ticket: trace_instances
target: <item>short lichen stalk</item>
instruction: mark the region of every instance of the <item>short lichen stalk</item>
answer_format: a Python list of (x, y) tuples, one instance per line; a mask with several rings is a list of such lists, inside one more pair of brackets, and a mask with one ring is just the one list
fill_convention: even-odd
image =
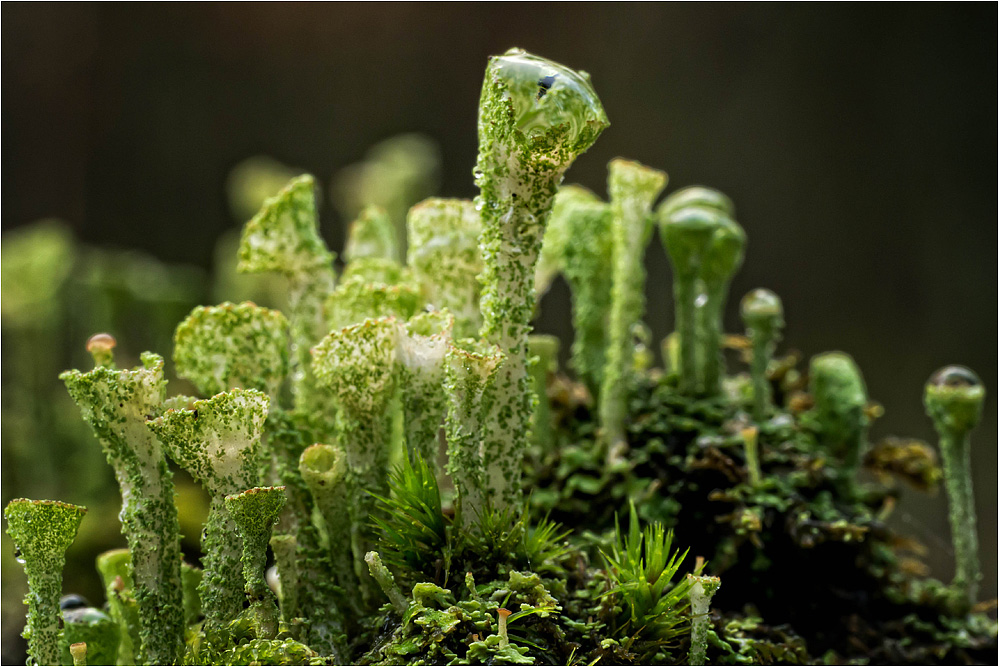
[(407, 455), (411, 464), (421, 457), (434, 471), (438, 470), (437, 462), (439, 450), (438, 434), (443, 423), (447, 404), (447, 398), (444, 391), (445, 371), (445, 358), (455, 322), (454, 317), (447, 311), (434, 311), (418, 315), (401, 327), (400, 332), (397, 361), (399, 369)]
[(752, 417), (758, 423), (764, 421), (772, 411), (772, 390), (768, 377), (768, 368), (783, 327), (783, 309), (779, 297), (769, 290), (760, 288), (749, 292), (741, 301), (741, 315), (752, 346), (751, 373), (753, 396)]
[(976, 603), (981, 570), (978, 555), (977, 525), (972, 480), (970, 454), (970, 433), (980, 420), (985, 396), (984, 387), (976, 374), (963, 366), (947, 366), (933, 374), (926, 385), (924, 399), (926, 409), (940, 437), (940, 449), (949, 504), (949, 516), (955, 555), (956, 571), (951, 586), (956, 598), (955, 611), (964, 614)]
[(210, 399), (195, 402), (191, 410), (170, 410), (162, 416), (148, 423), (150, 430), (163, 440), (173, 458), (207, 489), (212, 499), (202, 541), (204, 572), (200, 593), (206, 619), (206, 629), (210, 634), (218, 632), (242, 611), (244, 598), (240, 563), (242, 544), (232, 517), (225, 505), (225, 497), (256, 486), (259, 479), (260, 436), (269, 406), (269, 398), (258, 390), (237, 390), (219, 394)]
[(483, 430), (483, 422), (489, 407), (484, 401), (498, 369), (504, 363), (505, 355), (495, 346), (476, 345), (470, 350), (452, 343), (447, 350), (445, 387), (448, 398), (448, 405), (445, 425), (448, 457), (447, 470), (458, 492), (458, 516), (461, 523), (468, 526), (478, 519), (485, 508), (485, 471), (480, 448)]
[(708, 632), (711, 623), (709, 618), (710, 604), (711, 600), (721, 585), (719, 577), (708, 576), (688, 575), (688, 579), (692, 582), (689, 590), (691, 621), (690, 649), (688, 665), (706, 665), (706, 651), (708, 640)]
[(815, 404), (808, 416), (812, 420), (820, 446), (835, 459), (837, 464), (835, 468), (838, 480), (848, 486), (853, 482), (867, 444), (867, 428), (870, 420), (865, 410), (867, 403), (867, 392), (860, 370), (850, 356), (841, 352), (831, 352), (813, 356), (809, 367), (809, 390)]
[(612, 218), (613, 258), (610, 320), (609, 325), (610, 337), (600, 396), (600, 422), (603, 429), (604, 441), (609, 456), (619, 455), (624, 447), (624, 423), (627, 412), (627, 389), (633, 363), (634, 344), (632, 338), (633, 326), (642, 320), (644, 312), (644, 292), (645, 274), (643, 257), (653, 229), (651, 207), (666, 185), (667, 177), (665, 173), (631, 161), (616, 159), (609, 164), (608, 188), (611, 201)]
[(162, 357), (145, 352), (140, 369), (117, 371), (101, 366), (85, 374), (69, 370), (60, 376), (84, 417), (93, 429), (115, 473), (122, 495), (121, 524), (130, 549), (135, 593), (141, 630), (137, 659), (141, 662), (171, 664), (177, 660), (183, 646), (183, 617), (179, 528), (172, 476), (166, 461), (161, 441), (146, 426), (147, 417), (159, 414), (165, 395)]
[(348, 593), (357, 589), (358, 579), (355, 573), (355, 561), (352, 549), (352, 526), (350, 510), (351, 494), (349, 485), (346, 455), (341, 448), (330, 445), (317, 444), (305, 449), (300, 460), (300, 469), (302, 477), (307, 484), (325, 524), (332, 569), (336, 584), (348, 594), (346, 601), (357, 607), (357, 598)]
[(235, 495), (226, 496), (225, 505), (236, 526), (243, 543), (242, 555), (243, 575), (245, 582), (245, 591), (256, 626), (258, 639), (272, 639), (276, 637), (278, 630), (278, 610), (276, 597), (267, 584), (266, 576), (267, 549), (273, 526), (285, 502), (284, 487), (256, 487)]
[(371, 551), (364, 556), (371, 575), (388, 598), (396, 612), (402, 617), (406, 614), (409, 604), (396, 583), (394, 577), (387, 567), (382, 562), (377, 551)]
[[(741, 247), (733, 248), (731, 243), (739, 237), (730, 227), (733, 205), (723, 194), (707, 188), (691, 187), (676, 192), (665, 199), (658, 210), (661, 238), (671, 262), (674, 278), (675, 324), (679, 340), (679, 379), (681, 391), (688, 394), (710, 393), (705, 379), (718, 371), (707, 368), (719, 362), (720, 316), (724, 298), (711, 300), (704, 279), (710, 271), (716, 287), (724, 268), (735, 260), (741, 261)], [(728, 228), (720, 242), (712, 252), (716, 232)], [(723, 257), (725, 250), (737, 250), (736, 257)], [(713, 255), (715, 260), (714, 271), (707, 266)], [(718, 322), (716, 327), (711, 318), (716, 315)]]
[(547, 219), (558, 184), (574, 159), (591, 145), (608, 123), (587, 76), (520, 50), (512, 50), (489, 61), (481, 94), (478, 127), (480, 141), (475, 180), (481, 192), (475, 203), (482, 216), (482, 255), (485, 260), (481, 306), (483, 318), (482, 337), (503, 349), (508, 359), (497, 375), (495, 384), (496, 400), (488, 419), (483, 448), (489, 501), (500, 508), (516, 503), (521, 493), (520, 463), (528, 444), (532, 409), (532, 396), (527, 370), (527, 337), (534, 311), (534, 272)]
[(141, 643), (140, 636), (140, 627), (137, 604), (134, 595), (134, 584), (132, 578), (131, 557), (128, 549), (115, 549), (103, 553), (96, 559), (96, 566), (101, 578), (111, 617), (119, 627), (119, 640), (117, 648), (118, 664), (135, 664), (137, 651)]
[(24, 566), (30, 591), (24, 600), (28, 607), (27, 624), (24, 635), (28, 640), (28, 650), (33, 663), (39, 665), (60, 664), (61, 653), (59, 645), (60, 613), (60, 600), (66, 551), (75, 539), (86, 508), (55, 501), (39, 501), (19, 499), (10, 502), (3, 513), (9, 525), (7, 531), (15, 543), (18, 559)]
[(536, 399), (535, 403), (532, 434), (534, 443), (542, 451), (550, 450), (554, 446), (553, 437), (552, 414), (547, 390), (549, 378), (558, 371), (558, 358), (560, 342), (556, 336), (538, 334), (529, 335), (529, 350), (531, 358), (529, 370)]

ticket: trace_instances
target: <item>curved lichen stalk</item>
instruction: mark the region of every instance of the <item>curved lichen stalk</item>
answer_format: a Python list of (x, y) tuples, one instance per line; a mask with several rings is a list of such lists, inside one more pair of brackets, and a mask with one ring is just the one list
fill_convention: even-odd
[(3, 511), (8, 523), (8, 533), (14, 541), (18, 560), (23, 564), (28, 581), (29, 592), (25, 599), (28, 608), (27, 623), (24, 634), (28, 641), (28, 652), (34, 664), (43, 665), (60, 664), (61, 654), (59, 643), (60, 615), (60, 600), (66, 551), (75, 539), (86, 508), (56, 501), (17, 499), (11, 501)]
[(141, 368), (119, 371), (100, 366), (85, 374), (72, 370), (59, 375), (84, 417), (94, 430), (115, 473), (122, 495), (121, 523), (131, 554), (135, 592), (139, 615), (141, 644), (138, 657), (141, 662), (171, 664), (176, 661), (183, 646), (183, 621), (180, 538), (174, 487), (161, 442), (146, 426), (146, 420), (160, 412), (165, 396), (166, 385), (163, 375), (163, 358), (151, 353), (143, 353)]
[(611, 200), (613, 252), (611, 303), (609, 330), (610, 337), (600, 395), (599, 414), (605, 442), (611, 455), (624, 445), (624, 421), (627, 411), (627, 380), (632, 370), (634, 345), (632, 335), (633, 327), (641, 321), (644, 314), (644, 292), (645, 274), (643, 257), (653, 229), (652, 206), (666, 185), (667, 177), (665, 173), (631, 161), (616, 159), (609, 164), (608, 188)]
[(504, 364), (505, 356), (497, 346), (490, 346), (472, 341), (463, 341), (461, 345), (449, 344), (446, 355), (446, 377), (445, 386), (448, 402), (446, 418), (447, 470), (458, 492), (458, 513), (460, 521), (467, 526), (480, 518), (486, 506), (486, 472), (482, 455), (483, 422), (490, 409), (487, 396), (498, 369)]
[(278, 616), (277, 599), (266, 582), (267, 549), (273, 527), (286, 501), (283, 487), (254, 487), (238, 494), (226, 496), (224, 500), (227, 509), (235, 524), (243, 543), (242, 553), (243, 577), (245, 581), (245, 591), (257, 630), (257, 637), (261, 639), (274, 639), (278, 631)]
[(240, 241), (238, 271), (247, 273), (276, 272), (284, 274), (288, 280), (293, 362), (293, 385), (297, 407), (308, 410), (321, 410), (323, 405), (317, 404), (310, 369), (309, 350), (326, 332), (323, 310), (324, 301), (334, 288), (333, 256), (319, 234), (315, 203), (314, 180), (309, 174), (292, 179), (276, 196), (267, 200), (259, 213), (246, 224)]
[(196, 307), (176, 329), (173, 359), (178, 375), (191, 381), (204, 396), (211, 396), (234, 388), (255, 389), (265, 392), (275, 403), (289, 368), (289, 325), (283, 314), (278, 311), (260, 307), (248, 302), (237, 304), (227, 302), (218, 306), (208, 307)]
[(269, 406), (268, 396), (256, 390), (235, 389), (206, 400), (196, 401), (191, 410), (170, 410), (162, 416), (148, 423), (149, 429), (165, 443), (172, 458), (206, 488), (212, 498), (202, 542), (204, 573), (199, 589), (208, 632), (218, 632), (242, 610), (244, 598), (240, 562), (242, 547), (234, 522), (224, 503), (225, 497), (256, 486), (260, 477), (260, 436)]
[(521, 494), (520, 463), (528, 443), (533, 400), (527, 370), (527, 339), (534, 310), (534, 273), (547, 218), (559, 183), (573, 160), (590, 146), (609, 123), (587, 75), (515, 48), (489, 61), (482, 90), (478, 120), (479, 152), (475, 175), (480, 194), (475, 203), (482, 216), (482, 255), (485, 260), (481, 305), (483, 318), (482, 337), (505, 352), (507, 359), (495, 378), (496, 399), (487, 421), (483, 450), (488, 498), (499, 507), (515, 503)]
[(439, 447), (438, 435), (445, 416), (447, 401), (444, 388), (445, 374), (445, 357), (455, 322), (454, 317), (447, 311), (433, 311), (415, 316), (402, 326), (400, 333), (397, 358), (399, 366), (407, 452), (411, 464), (421, 457), (436, 472)]

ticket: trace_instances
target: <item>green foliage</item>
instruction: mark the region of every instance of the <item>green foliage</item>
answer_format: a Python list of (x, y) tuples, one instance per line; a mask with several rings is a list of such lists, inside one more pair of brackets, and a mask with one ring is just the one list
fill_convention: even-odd
[(689, 580), (673, 582), (687, 554), (672, 549), (673, 533), (658, 522), (641, 529), (634, 503), (630, 503), (628, 536), (623, 537), (619, 525), (610, 553), (601, 552), (614, 587), (606, 594), (614, 604), (622, 606), (622, 612), (614, 621), (612, 628), (615, 634), (629, 637), (634, 641), (642, 640), (660, 645), (673, 645), (687, 630), (688, 591), (691, 584)]

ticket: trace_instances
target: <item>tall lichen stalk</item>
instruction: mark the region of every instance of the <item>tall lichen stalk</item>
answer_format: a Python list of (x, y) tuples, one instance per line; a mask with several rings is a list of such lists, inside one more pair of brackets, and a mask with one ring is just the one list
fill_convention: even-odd
[(507, 359), (496, 375), (494, 387), (497, 399), (487, 421), (483, 445), (487, 499), (499, 507), (516, 503), (521, 493), (519, 464), (529, 442), (533, 395), (527, 370), (527, 339), (534, 310), (534, 271), (555, 192), (571, 162), (593, 143), (609, 122), (587, 76), (516, 49), (490, 60), (483, 85), (478, 120), (479, 148), (475, 181), (481, 192), (475, 201), (482, 217), (482, 251), (485, 267), (482, 277), (481, 311), (483, 316), (482, 337), (501, 348)]

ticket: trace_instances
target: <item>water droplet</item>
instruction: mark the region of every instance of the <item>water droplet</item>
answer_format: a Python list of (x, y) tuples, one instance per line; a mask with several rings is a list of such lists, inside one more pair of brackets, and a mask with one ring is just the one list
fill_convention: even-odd
[(932, 375), (929, 381), (930, 384), (937, 387), (960, 388), (969, 388), (981, 386), (982, 383), (980, 379), (973, 371), (966, 367), (958, 365), (952, 365), (940, 369)]
[(707, 294), (701, 293), (695, 298), (695, 307), (700, 308), (705, 306), (708, 300)]

